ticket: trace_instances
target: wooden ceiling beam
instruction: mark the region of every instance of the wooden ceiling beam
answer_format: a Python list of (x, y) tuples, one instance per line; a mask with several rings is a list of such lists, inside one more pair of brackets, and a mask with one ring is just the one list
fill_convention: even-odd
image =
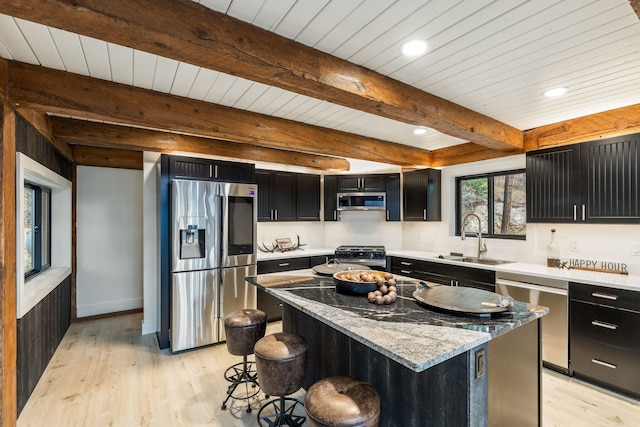
[(522, 153), (523, 150), (508, 152), (494, 150), (472, 143), (465, 143), (432, 151), (432, 159), (431, 166), (436, 168), (491, 159), (513, 155)]
[(500, 150), (517, 150), (523, 147), (523, 136), (520, 130), (474, 111), (380, 74), (205, 7), (191, 0), (138, 0), (134, 2), (123, 0), (102, 1), (90, 0), (75, 1), (61, 0), (4, 0), (0, 5), (1, 13), (77, 33), (258, 82), (402, 122), (430, 127), (444, 133), (487, 147)]
[(359, 159), (408, 166), (429, 164), (430, 152), (403, 145), (241, 110), (94, 78), (12, 61), (9, 65), (9, 78), (8, 99), (18, 108), (24, 108), (103, 121), (136, 125), (155, 129), (245, 143), (286, 150)]
[(143, 170), (143, 155), (141, 151), (137, 151), (116, 149), (110, 149), (81, 146), (73, 146), (72, 149), (76, 164), (82, 166), (89, 166), (115, 168)]
[(640, 0), (629, 0), (629, 2), (639, 19), (640, 19)]
[(640, 132), (640, 103), (629, 106), (590, 115), (543, 126), (529, 130), (524, 133), (524, 150), (528, 151), (557, 146), (578, 143), (608, 137)]
[(0, 58), (0, 104), (7, 98), (8, 76), (8, 62), (5, 58)]
[(73, 145), (74, 156), (78, 145), (103, 148), (117, 148), (126, 150), (147, 151), (166, 153), (184, 152), (217, 156), (298, 166), (320, 170), (342, 171), (349, 170), (350, 165), (348, 161), (340, 158), (273, 149), (254, 145), (237, 143), (166, 132), (72, 119), (52, 117), (54, 139)]

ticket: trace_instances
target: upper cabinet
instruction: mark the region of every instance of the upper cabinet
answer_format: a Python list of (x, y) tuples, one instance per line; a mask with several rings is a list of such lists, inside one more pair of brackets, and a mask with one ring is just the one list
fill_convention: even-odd
[(441, 199), (440, 195), (441, 183), (441, 171), (436, 169), (424, 169), (403, 173), (404, 186), (404, 221), (441, 221)]
[(526, 156), (527, 188), (527, 222), (578, 223), (640, 223), (640, 188), (638, 184), (640, 173), (640, 133), (613, 138), (530, 152)]
[(340, 175), (338, 178), (338, 192), (386, 192), (386, 181), (387, 175)]
[(320, 189), (320, 175), (302, 174), (296, 174), (297, 186), (297, 209), (296, 216), (298, 221), (320, 221), (321, 196)]
[(258, 186), (258, 221), (265, 222), (272, 221), (320, 221), (320, 176), (267, 170), (257, 170), (255, 173)]
[(337, 221), (338, 219), (337, 203), (338, 183), (338, 176), (334, 175), (324, 175), (324, 221)]
[(400, 178), (400, 174), (390, 174), (386, 176), (385, 182), (386, 188), (386, 221), (401, 221), (400, 197), (401, 191)]
[(400, 194), (401, 190), (400, 181), (400, 174), (372, 174), (368, 175), (324, 175), (324, 221), (336, 221), (340, 218), (337, 209), (337, 193), (361, 192), (366, 193), (386, 193), (385, 199), (386, 207), (385, 217), (387, 221), (400, 221)]
[(169, 179), (183, 179), (223, 181), (245, 183), (255, 183), (255, 164), (231, 162), (213, 159), (206, 159), (187, 157), (162, 155), (168, 157), (169, 171)]

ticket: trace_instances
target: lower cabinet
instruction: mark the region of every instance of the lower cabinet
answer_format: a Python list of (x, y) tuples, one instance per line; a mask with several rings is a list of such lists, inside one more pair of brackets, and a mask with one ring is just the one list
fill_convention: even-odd
[(391, 262), (391, 272), (395, 274), (446, 285), (453, 286), (462, 286), (475, 288), (495, 292), (495, 272), (491, 270), (440, 263), (401, 257), (392, 257)]
[[(262, 274), (291, 271), (295, 270), (308, 269), (314, 266), (326, 263), (328, 259), (334, 256), (322, 255), (320, 256), (313, 256), (267, 260), (263, 261), (258, 261), (257, 266), (257, 274)], [(267, 321), (274, 321), (282, 319), (282, 302), (276, 298), (259, 288), (257, 291), (257, 308), (267, 314)]]
[(570, 305), (570, 370), (573, 375), (635, 397), (640, 397), (640, 342), (637, 338), (637, 332), (640, 328), (640, 293), (632, 291), (575, 283), (570, 283), (569, 289)]

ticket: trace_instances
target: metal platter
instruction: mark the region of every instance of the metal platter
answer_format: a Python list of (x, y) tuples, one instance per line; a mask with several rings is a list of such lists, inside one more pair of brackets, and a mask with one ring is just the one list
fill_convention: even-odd
[(363, 265), (344, 263), (333, 263), (329, 262), (331, 263), (322, 264), (312, 267), (312, 270), (315, 274), (323, 276), (333, 276), (337, 272), (343, 271), (358, 270), (369, 270), (369, 267)]
[(479, 289), (459, 286), (448, 286), (444, 285), (430, 288), (417, 289), (412, 295), (419, 303), (429, 307), (433, 307), (454, 312), (478, 315), (488, 315), (508, 311), (513, 305), (512, 299), (495, 293)]

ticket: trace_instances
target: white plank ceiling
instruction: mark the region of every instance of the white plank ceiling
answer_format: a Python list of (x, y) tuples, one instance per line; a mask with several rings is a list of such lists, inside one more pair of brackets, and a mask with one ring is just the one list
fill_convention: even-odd
[[(383, 74), (501, 121), (522, 130), (607, 110), (640, 103), (640, 21), (627, 0), (227, 0), (198, 0), (205, 6)], [(185, 63), (0, 14), (0, 57), (159, 91), (431, 150), (466, 142), (432, 130), (421, 136), (412, 135), (413, 126)], [(404, 41), (415, 37), (428, 39), (429, 52), (416, 60), (402, 57), (399, 46)], [(565, 85), (570, 91), (563, 97), (548, 100), (541, 95), (544, 89)]]

